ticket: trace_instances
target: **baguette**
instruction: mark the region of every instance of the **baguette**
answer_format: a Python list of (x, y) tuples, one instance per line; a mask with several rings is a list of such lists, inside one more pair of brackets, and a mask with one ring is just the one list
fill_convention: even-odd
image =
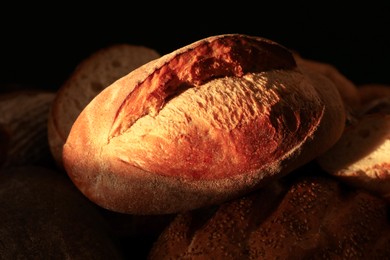
[(240, 196), (288, 173), (295, 168), (306, 163), (325, 151), (335, 143), (344, 129), (345, 117), (342, 100), (335, 85), (327, 78), (319, 74), (314, 77), (300, 71), (290, 51), (281, 45), (267, 39), (239, 34), (214, 35), (200, 40), (167, 54), (136, 69), (107, 87), (86, 106), (73, 125), (63, 150), (63, 159), (65, 170), (78, 188), (90, 199), (104, 208), (118, 212), (136, 214), (153, 214), (174, 213), (220, 203)]
[(153, 59), (161, 57), (155, 50), (142, 46), (126, 44), (114, 44), (101, 49), (92, 54), (80, 63), (73, 72), (68, 79), (60, 88), (57, 93), (50, 110), (48, 125), (48, 134), (50, 149), (53, 156), (58, 166), (63, 170), (62, 157), (62, 149), (73, 123), (81, 111), (98, 93), (117, 79), (134, 69)]

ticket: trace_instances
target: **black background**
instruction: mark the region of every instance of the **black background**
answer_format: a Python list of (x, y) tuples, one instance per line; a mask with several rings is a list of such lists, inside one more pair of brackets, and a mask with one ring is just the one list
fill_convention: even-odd
[[(82, 60), (101, 48), (117, 43), (126, 43), (143, 45), (154, 49), (163, 55), (202, 38), (222, 33), (242, 33), (268, 38), (299, 52), (304, 57), (332, 64), (342, 73), (358, 85), (372, 83), (385, 84), (390, 86), (390, 37), (389, 33), (390, 15), (389, 1), (383, 3), (365, 2), (351, 4), (313, 1), (312, 5), (285, 2), (273, 3), (258, 1), (240, 1), (233, 2), (175, 2), (175, 6), (164, 2), (125, 2), (121, 4), (94, 1), (86, 8), (73, 3), (61, 4), (56, 1), (39, 6), (34, 2), (29, 5), (18, 3), (14, 6), (0, 6), (0, 90), (23, 87), (56, 91)], [(150, 244), (142, 245), (143, 239), (138, 239), (130, 243), (143, 252), (147, 252)], [(129, 254), (135, 254), (131, 248)]]
[(26, 5), (7, 7), (3, 6), (1, 18), (0, 63), (1, 67), (0, 86), (21, 85), (36, 88), (56, 90), (70, 74), (78, 63), (98, 49), (116, 43), (128, 43), (142, 45), (155, 49), (161, 54), (165, 54), (192, 42), (211, 35), (226, 33), (241, 33), (260, 36), (276, 41), (287, 47), (300, 52), (304, 57), (333, 64), (346, 76), (358, 85), (370, 83), (390, 84), (389, 70), (390, 48), (389, 24), (390, 12), (389, 3), (370, 3), (346, 5), (316, 2), (312, 5), (301, 5), (297, 4), (254, 2), (238, 1), (229, 5), (225, 2), (190, 2), (169, 6), (166, 2), (157, 4), (150, 2), (138, 5), (131, 2), (120, 4), (97, 4), (83, 8), (77, 5), (31, 6)]

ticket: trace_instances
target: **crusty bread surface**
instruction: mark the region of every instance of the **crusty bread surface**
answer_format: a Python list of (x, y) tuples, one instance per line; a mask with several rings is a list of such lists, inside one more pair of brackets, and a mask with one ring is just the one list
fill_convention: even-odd
[(337, 177), (343, 181), (358, 187), (368, 190), (384, 197), (390, 200), (390, 114), (378, 113), (364, 115), (354, 123), (346, 128), (342, 136), (334, 146), (323, 154), (318, 157), (317, 160), (323, 169), (328, 173)]
[(63, 158), (65, 169), (77, 187), (90, 199), (101, 206), (114, 211), (137, 214), (150, 214), (173, 213), (218, 203), (237, 197), (257, 188), (270, 180), (284, 175), (299, 166), (311, 160), (334, 144), (343, 131), (345, 118), (342, 99), (334, 83), (319, 74), (314, 76), (303, 72), (297, 67), (293, 56), (287, 48), (267, 39), (238, 34), (213, 36), (200, 40), (150, 62), (129, 73), (106, 88), (89, 103), (74, 123), (64, 147)]
[(48, 133), (50, 148), (54, 158), (60, 168), (62, 168), (62, 149), (72, 125), (81, 111), (92, 99), (106, 87), (111, 84), (116, 80), (138, 67), (153, 59), (161, 56), (153, 49), (143, 46), (127, 44), (114, 44), (100, 49), (81, 61), (66, 81), (58, 90), (50, 112), (48, 126)]
[(305, 176), (295, 176), (287, 181), (278, 181), (243, 197), (222, 204), (217, 207), (207, 208), (179, 213), (176, 217), (161, 234), (154, 244), (148, 256), (148, 260), (179, 259), (383, 259), (388, 258), (390, 251), (390, 227), (387, 214), (389, 208), (387, 202), (363, 190), (351, 189), (327, 175), (320, 175), (315, 172), (311, 172)]

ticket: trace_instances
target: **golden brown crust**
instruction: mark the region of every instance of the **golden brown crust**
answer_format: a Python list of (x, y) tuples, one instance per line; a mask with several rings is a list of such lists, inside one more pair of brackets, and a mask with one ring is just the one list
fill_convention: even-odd
[(389, 160), (390, 148), (390, 114), (373, 113), (364, 115), (351, 125), (346, 128), (343, 134), (336, 144), (317, 159), (323, 170), (347, 183), (357, 187), (363, 188), (377, 194), (390, 199), (390, 164)]
[[(235, 34), (208, 37), (148, 63), (120, 79), (100, 93), (83, 111), (75, 123), (64, 147), (64, 163), (68, 174), (84, 194), (99, 205), (115, 211), (140, 214), (172, 213), (218, 203), (241, 195), (265, 183), (269, 180), (283, 175), (313, 158), (335, 142), (343, 128), (344, 117), (341, 100), (332, 82), (324, 82), (333, 96), (322, 98), (323, 92), (313, 86), (312, 81), (299, 71), (290, 52), (282, 46), (266, 39)], [(335, 122), (328, 121), (336, 114), (340, 115)], [(314, 147), (309, 154), (303, 150)], [(184, 70), (179, 64), (189, 64)], [(317, 138), (318, 131), (325, 135)]]
[(390, 200), (390, 165), (389, 161), (390, 147), (390, 95), (386, 95), (387, 87), (383, 85), (368, 84), (359, 88), (359, 92), (362, 96), (362, 106), (356, 111), (354, 120), (349, 123), (344, 130), (343, 134), (333, 147), (317, 158), (319, 165), (328, 173), (351, 185), (369, 190)]
[(147, 114), (155, 115), (172, 96), (178, 95), (186, 89), (198, 87), (204, 83), (216, 78), (227, 77), (240, 77), (249, 72), (259, 72), (280, 69), (292, 69), (296, 66), (293, 58), (287, 50), (270, 41), (266, 40), (260, 41), (253, 37), (235, 37), (221, 36), (207, 39), (191, 44), (191, 46), (180, 51), (176, 51), (171, 55), (166, 56), (158, 62), (153, 64), (153, 69), (150, 74), (145, 77), (139, 77), (133, 88), (121, 105), (115, 118), (114, 124), (110, 133), (110, 139), (120, 134), (127, 129), (137, 120), (141, 117)]
[(57, 92), (50, 111), (48, 123), (48, 135), (51, 152), (58, 166), (63, 170), (62, 159), (62, 149), (72, 126), (78, 115), (91, 100), (106, 87), (121, 77), (138, 67), (153, 59), (161, 57), (155, 50), (142, 46), (127, 44), (114, 44), (100, 49), (89, 56), (79, 63), (68, 79), (64, 83)]

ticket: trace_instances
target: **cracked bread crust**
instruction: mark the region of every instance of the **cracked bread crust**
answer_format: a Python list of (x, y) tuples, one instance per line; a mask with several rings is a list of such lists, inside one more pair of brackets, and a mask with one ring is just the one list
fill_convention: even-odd
[(54, 100), (53, 100), (48, 119), (48, 138), (51, 152), (58, 166), (63, 170), (62, 153), (63, 146), (74, 122), (80, 113), (89, 102), (99, 93), (105, 88), (121, 77), (140, 66), (161, 56), (154, 50), (144, 46), (133, 45), (129, 44), (113, 44), (95, 52), (80, 62), (66, 81), (57, 92)]
[[(320, 83), (329, 89), (326, 94), (331, 97), (323, 97), (324, 91), (317, 88), (309, 78), (297, 68), (292, 54), (285, 47), (266, 39), (237, 34), (229, 34), (210, 37), (191, 44), (144, 65), (118, 80), (99, 94), (82, 112), (74, 124), (64, 147), (63, 159), (66, 171), (79, 189), (94, 202), (110, 210), (135, 214), (150, 214), (173, 213), (219, 203), (243, 195), (309, 161), (332, 145), (340, 135), (344, 124), (343, 104), (335, 86), (331, 81), (324, 79)], [(190, 64), (184, 69), (176, 64)]]
[(214, 207), (179, 213), (171, 223), (163, 231), (153, 245), (147, 259), (302, 259), (342, 259), (346, 258), (373, 259), (379, 259), (386, 258), (390, 252), (389, 242), (390, 227), (387, 215), (388, 205), (386, 201), (363, 190), (347, 188), (341, 183), (328, 175), (322, 175), (314, 171), (306, 175), (272, 183), (250, 194)]

